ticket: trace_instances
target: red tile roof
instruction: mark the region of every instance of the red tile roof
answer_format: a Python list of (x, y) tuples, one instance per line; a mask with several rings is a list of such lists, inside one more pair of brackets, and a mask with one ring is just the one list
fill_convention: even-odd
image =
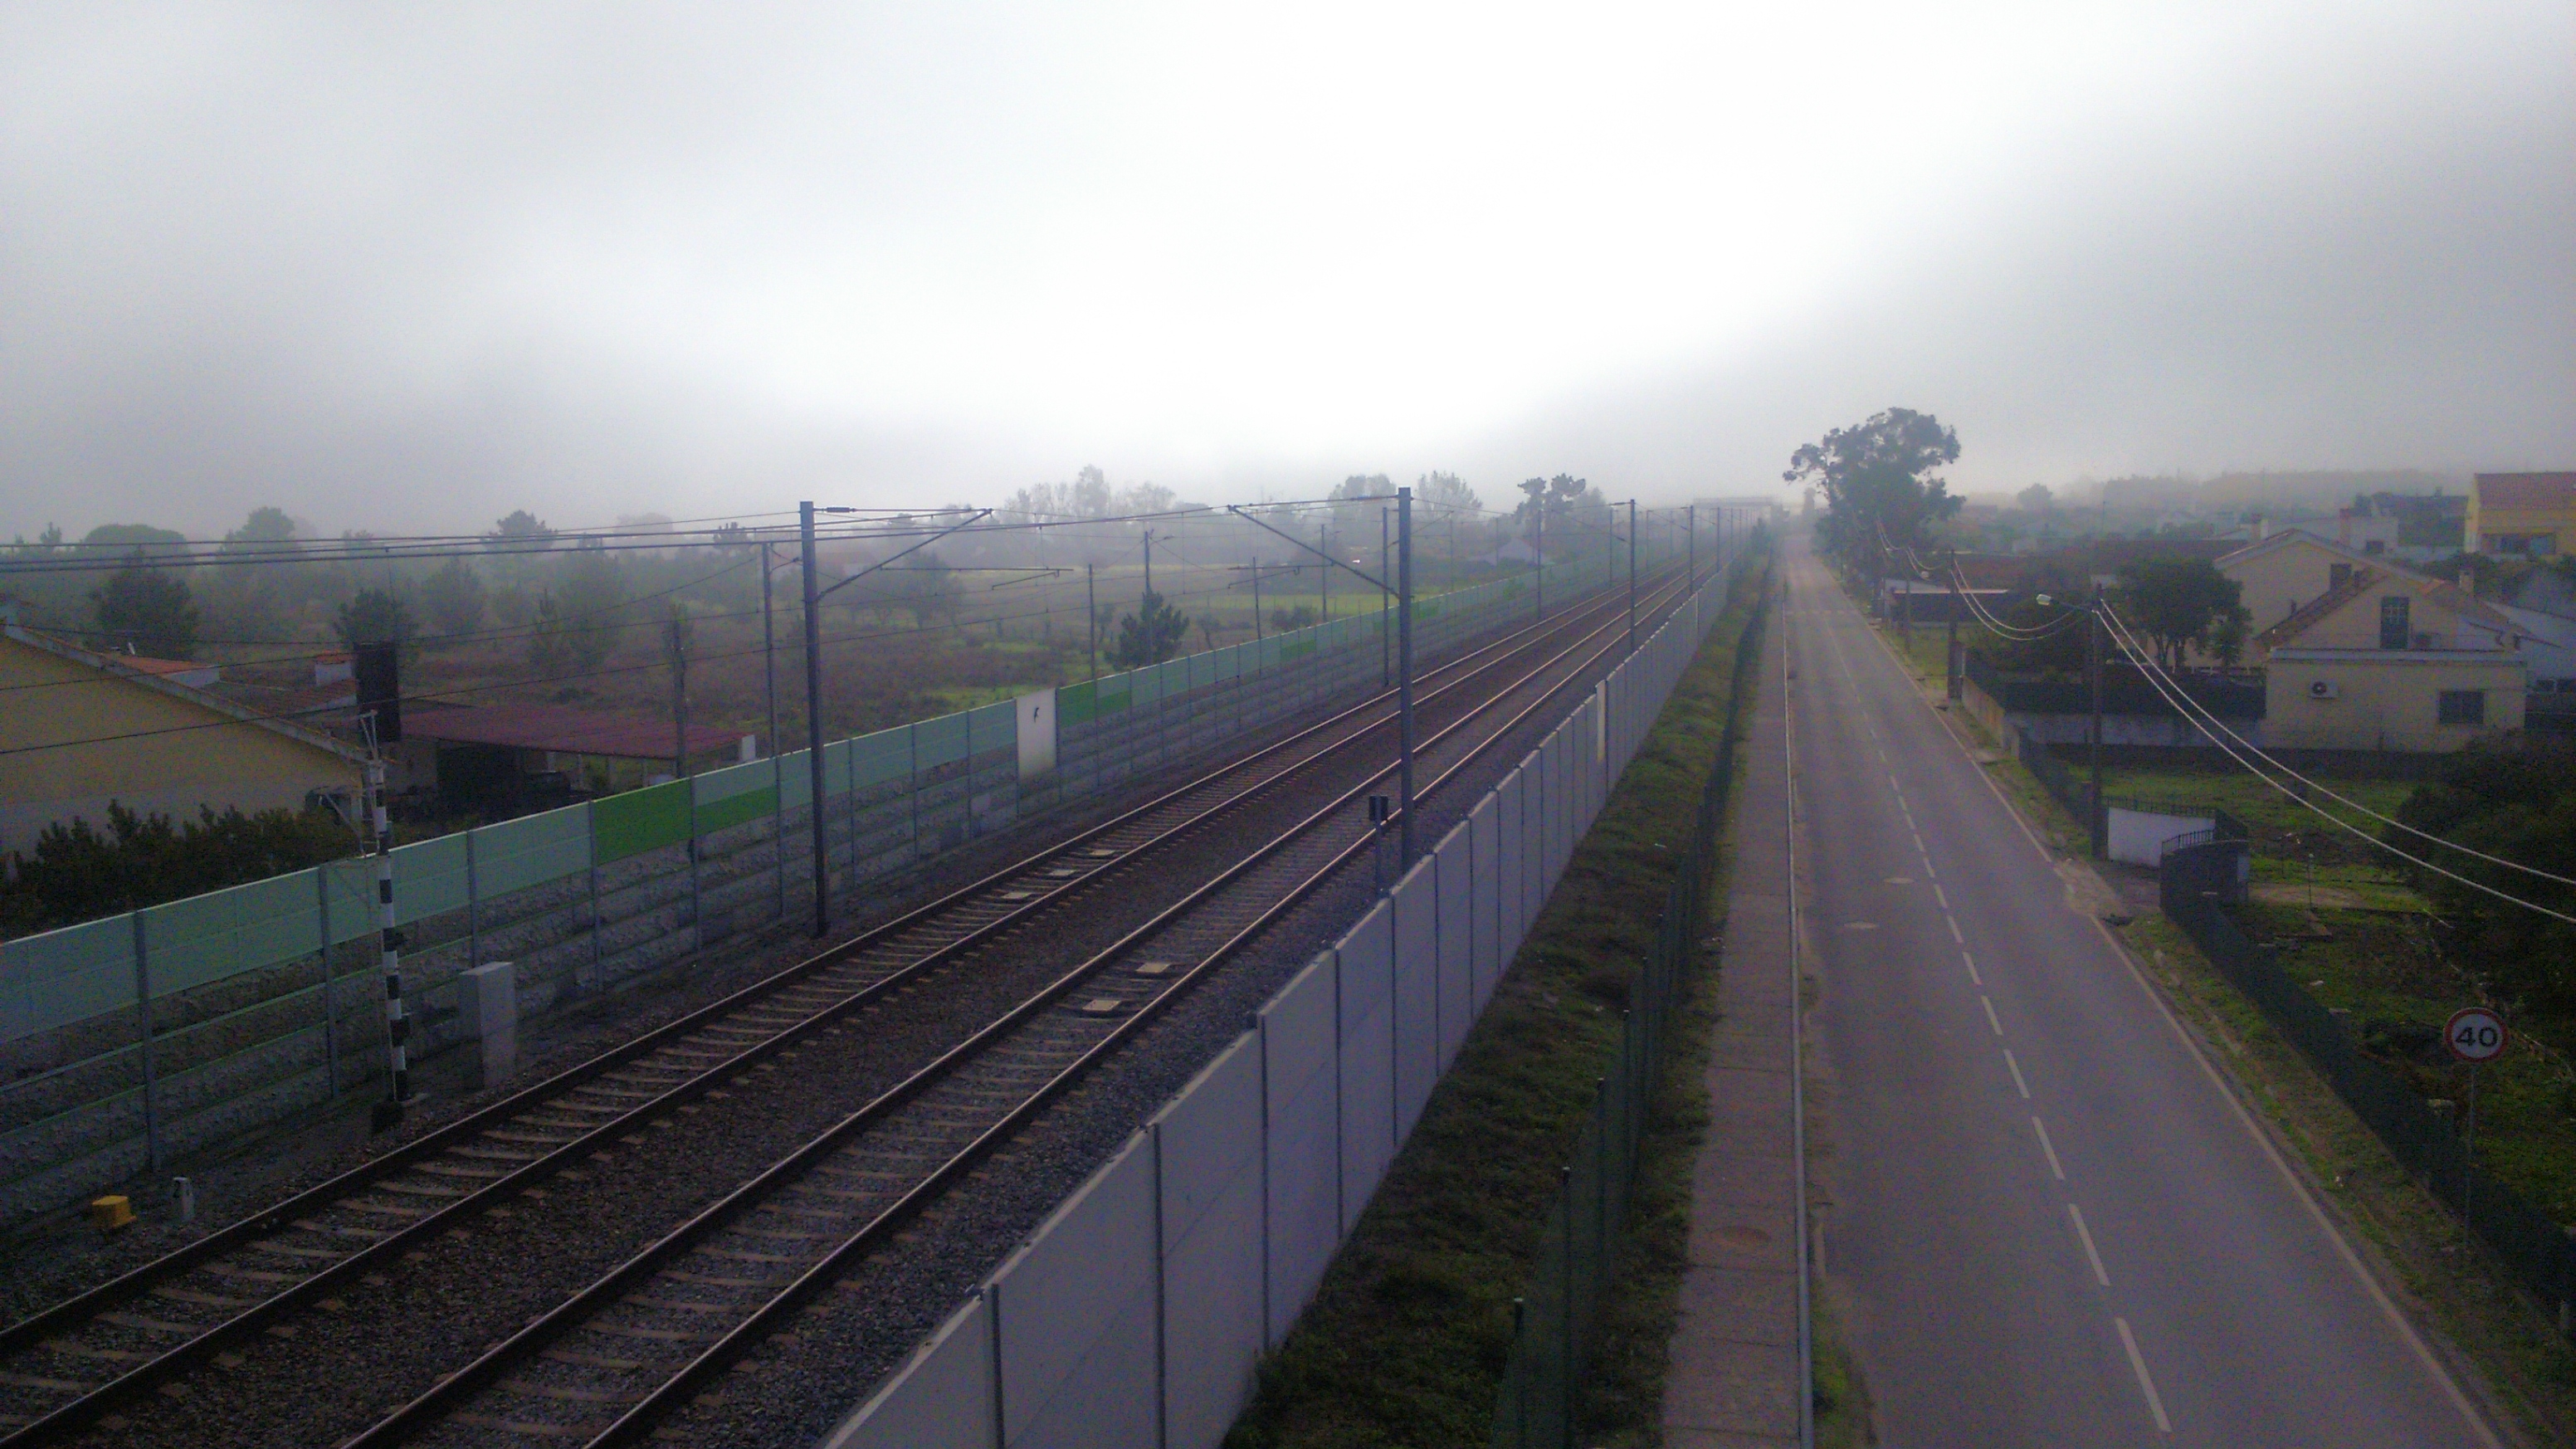
[(2481, 509), (2522, 509), (2543, 510), (2576, 508), (2576, 472), (2550, 472), (2476, 474), (2474, 484)]
[[(406, 737), (572, 753), (648, 759), (670, 759), (674, 729), (669, 722), (599, 714), (559, 706), (516, 704), (478, 707), (406, 708), (403, 722)], [(694, 725), (687, 732), (691, 755), (736, 750), (741, 733)]]

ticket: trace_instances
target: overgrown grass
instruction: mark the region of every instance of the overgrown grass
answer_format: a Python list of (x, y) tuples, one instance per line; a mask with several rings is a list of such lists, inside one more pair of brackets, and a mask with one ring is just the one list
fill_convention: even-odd
[[(2393, 859), (2233, 766), (2111, 771), (2105, 787), (2110, 799), (2217, 804), (2247, 823), (2253, 839), (2254, 900), (2237, 914), (2248, 934), (2275, 947), (2281, 965), (2323, 1004), (2344, 1014), (2359, 1047), (2429, 1099), (2463, 1101), (2467, 1077), (2439, 1042), (2439, 1028), (2451, 1012), (2480, 1000), (2474, 981), (2444, 950), (2445, 929)], [(2481, 1166), (2562, 1223), (2576, 1221), (2576, 1074), (2559, 1043), (2523, 1034), (2503, 1059), (2480, 1070), (2478, 1137)], [(2382, 814), (2393, 814), (2414, 786), (2404, 782), (2318, 778), (2320, 783)], [(2320, 802), (2367, 828), (2377, 823), (2319, 798)]]
[[(1731, 708), (1731, 669), (1765, 576), (1740, 579), (1726, 613), (1573, 857), (1495, 996), (1295, 1328), (1263, 1370), (1256, 1397), (1227, 1440), (1235, 1449), (1486, 1445), (1511, 1338), (1511, 1305), (1536, 1261), (1558, 1167), (1574, 1142), (1615, 1037), (1630, 982), (1652, 945), (1658, 918)], [(1597, 1364), (1587, 1382), (1588, 1444), (1638, 1444), (1655, 1440), (1689, 1210), (1688, 1161), (1705, 1121), (1695, 1088), (1710, 1026), (1707, 973), (1702, 972), (1669, 1054)]]

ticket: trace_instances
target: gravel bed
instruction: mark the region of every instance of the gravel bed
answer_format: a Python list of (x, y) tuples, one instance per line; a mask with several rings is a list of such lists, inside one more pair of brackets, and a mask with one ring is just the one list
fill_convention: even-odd
[[(1186, 854), (1205, 869), (1136, 868), (1109, 873), (1082, 893), (1096, 908), (1053, 912), (870, 1016), (866, 1030), (824, 1034), (739, 1079), (724, 1097), (685, 1106), (595, 1161), (438, 1243), (426, 1261), (350, 1288), (337, 1305), (237, 1347), (219, 1368), (194, 1375), (99, 1435), (164, 1443), (328, 1443), (347, 1436), (659, 1236), (679, 1217), (751, 1176), (1171, 900), (1356, 778), (1358, 768), (1343, 763), (1199, 831)], [(1303, 904), (1234, 965), (1198, 989), (989, 1168), (973, 1201), (943, 1203), (885, 1262), (886, 1294), (829, 1306), (771, 1368), (751, 1368), (721, 1395), (721, 1442), (797, 1443), (844, 1410), (852, 1396), (898, 1359), (1073, 1186), (1239, 1030), (1244, 1016), (1364, 909), (1373, 892), (1364, 872), (1352, 871)], [(551, 1032), (536, 1070), (557, 1069), (811, 953), (811, 942), (789, 935), (654, 997), (637, 993)], [(223, 1220), (379, 1151), (353, 1113), (228, 1171), (200, 1175), (200, 1223)], [(1, 1289), (13, 1309), (35, 1306), (182, 1242), (191, 1230), (153, 1224), (50, 1264), (18, 1259)], [(1106, 808), (951, 856), (918, 880), (913, 899), (951, 888), (1111, 812)], [(1427, 846), (1554, 721), (1542, 718), (1425, 807)], [(477, 1093), (417, 1114), (415, 1133), (497, 1095)]]
[[(1233, 962), (1186, 997), (983, 1166), (974, 1192), (953, 1194), (924, 1213), (897, 1243), (858, 1270), (868, 1285), (864, 1294), (832, 1293), (808, 1308), (798, 1328), (742, 1363), (720, 1388), (661, 1426), (657, 1438), (681, 1443), (802, 1449), (827, 1433), (1079, 1185), (1240, 1033), (1248, 1016), (1363, 914), (1377, 897), (1368, 873), (1355, 864), (1278, 921)], [(1534, 715), (1423, 806), (1422, 847), (1435, 843), (1560, 721), (1561, 710)], [(1608, 671), (1597, 664), (1582, 673), (1587, 685)]]

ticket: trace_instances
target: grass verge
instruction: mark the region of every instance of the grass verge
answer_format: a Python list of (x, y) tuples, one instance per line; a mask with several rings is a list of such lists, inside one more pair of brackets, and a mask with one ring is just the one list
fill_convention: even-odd
[[(1226, 1441), (1235, 1449), (1334, 1449), (1338, 1446), (1480, 1446), (1488, 1443), (1511, 1334), (1510, 1305), (1536, 1261), (1558, 1166), (1575, 1139), (1616, 1032), (1631, 978), (1651, 947), (1661, 907), (1731, 709), (1731, 670), (1768, 572), (1740, 577), (1724, 614), (1570, 863), (1469, 1039), (1287, 1340), (1263, 1367), (1255, 1397)], [(1657, 1427), (1688, 1209), (1687, 1162), (1705, 1120), (1675, 1083), (1695, 1083), (1711, 1020), (1703, 978), (1677, 1019), (1613, 1299), (1589, 1393), (1590, 1443), (1652, 1443)]]
[[(2462, 1368), (2512, 1443), (2576, 1443), (2576, 1350), (2536, 1305), (2388, 1151), (2299, 1052), (2181, 931), (2150, 908), (2111, 930), (2116, 940), (2148, 975), (2249, 1109), (2270, 1128), (2316, 1192), (2375, 1262), (2382, 1282), (2418, 1322), (2432, 1329), (2440, 1352)], [(2087, 831), (1965, 711), (1945, 715), (1976, 748), (1989, 776), (2055, 856), (2078, 860), (2090, 849)], [(2208, 779), (2174, 785), (2172, 798), (2210, 799)], [(2300, 808), (2284, 800), (2248, 822), (2261, 835), (2271, 810)], [(2143, 795), (2154, 782), (2134, 777), (2125, 783)], [(2124, 794), (2122, 782), (2106, 782), (2106, 795)]]

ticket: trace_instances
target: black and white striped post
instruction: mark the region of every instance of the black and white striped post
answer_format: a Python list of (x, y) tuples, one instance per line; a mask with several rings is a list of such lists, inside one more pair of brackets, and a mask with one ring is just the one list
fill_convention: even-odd
[(397, 646), (389, 641), (360, 642), (355, 663), (361, 724), (367, 745), (364, 812), (372, 834), (372, 853), (375, 859), (381, 970), (384, 982), (391, 1094), (372, 1109), (371, 1129), (381, 1133), (400, 1125), (412, 1094), (407, 1061), (408, 1022), (400, 975), (400, 936), (396, 928), (391, 830), (386, 795), (386, 748), (402, 740)]
[(389, 817), (385, 799), (385, 769), (380, 750), (371, 752), (366, 768), (368, 796), (367, 809), (373, 837), (379, 922), (379, 940), (392, 1088), (390, 1097), (374, 1108), (373, 1127), (379, 1133), (400, 1124), (412, 1094), (407, 1065), (408, 1020), (402, 990), (399, 935), (395, 925), (395, 901)]

